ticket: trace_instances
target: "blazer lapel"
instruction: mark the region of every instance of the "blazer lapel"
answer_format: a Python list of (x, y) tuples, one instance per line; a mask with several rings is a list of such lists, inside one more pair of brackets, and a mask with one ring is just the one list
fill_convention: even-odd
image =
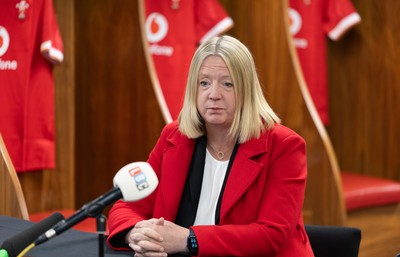
[(163, 156), (162, 176), (165, 177), (161, 180), (162, 195), (165, 208), (166, 208), (164, 217), (168, 220), (174, 220), (178, 209), (184, 187), (190, 164), (195, 143), (195, 140), (190, 140), (180, 135), (173, 134), (167, 141), (168, 146), (165, 148)]
[(192, 158), (189, 170), (178, 210), (175, 221), (175, 223), (184, 227), (188, 227), (194, 223), (197, 211), (200, 195), (203, 178), (205, 157), (206, 147), (206, 137), (202, 137), (198, 139), (192, 155)]
[(258, 140), (254, 140), (240, 145), (231, 169), (230, 174), (228, 178), (226, 186), (222, 200), (220, 220), (223, 221), (225, 216), (234, 205), (242, 196), (244, 194), (257, 178), (261, 171), (263, 167), (263, 165), (257, 162), (255, 157), (266, 154), (266, 147)]

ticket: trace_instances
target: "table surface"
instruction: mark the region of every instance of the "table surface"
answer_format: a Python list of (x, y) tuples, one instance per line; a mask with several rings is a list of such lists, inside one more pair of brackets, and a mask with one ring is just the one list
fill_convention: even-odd
[[(55, 257), (53, 256), (62, 257), (66, 256), (71, 257), (85, 257), (98, 256), (98, 236), (97, 234), (78, 231), (73, 229), (71, 229), (30, 250), (25, 256), (28, 257)], [(33, 223), (28, 221), (6, 216), (0, 216), (0, 245), (6, 240), (30, 227)], [(104, 256), (109, 257), (134, 256), (132, 251), (114, 251), (108, 247), (106, 243), (104, 243)]]

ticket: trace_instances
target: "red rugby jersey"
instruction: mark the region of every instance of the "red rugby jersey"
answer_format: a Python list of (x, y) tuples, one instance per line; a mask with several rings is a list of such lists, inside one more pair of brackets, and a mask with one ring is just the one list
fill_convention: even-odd
[(53, 64), (62, 62), (64, 56), (62, 42), (53, 8), (52, 0), (0, 0), (0, 130), (16, 170), (20, 172), (25, 171), (43, 169), (51, 169), (55, 167), (55, 130), (54, 107), (54, 91), (52, 70)]
[(326, 126), (329, 122), (328, 89), (326, 63), (326, 36), (335, 41), (339, 39), (347, 30), (361, 21), (360, 17), (349, 0), (290, 0), (289, 6), (290, 30), (293, 36), (299, 59), (308, 88), (311, 96), (322, 121)]
[[(233, 21), (221, 6), (217, 0), (145, 0), (146, 15), (145, 28), (150, 50), (158, 77), (159, 85), (155, 85), (155, 91), (161, 93), (158, 98), (165, 119), (168, 123), (177, 118), (182, 106), (187, 77), (191, 59), (199, 43), (213, 36), (219, 35), (233, 26)], [(162, 105), (164, 101), (167, 105)]]

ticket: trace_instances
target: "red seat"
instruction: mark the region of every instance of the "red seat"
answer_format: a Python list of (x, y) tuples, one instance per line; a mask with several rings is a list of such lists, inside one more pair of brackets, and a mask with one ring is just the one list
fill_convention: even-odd
[[(75, 213), (75, 210), (56, 210), (54, 211), (44, 212), (33, 214), (29, 214), (29, 217), (30, 221), (34, 222), (38, 222), (54, 213), (55, 212), (60, 212), (66, 219)], [(85, 232), (90, 232), (95, 233), (97, 232), (96, 223), (96, 218), (88, 218), (72, 227), (74, 228), (74, 229)], [(108, 234), (108, 231), (106, 231), (106, 234)]]
[(380, 178), (353, 173), (345, 172), (341, 172), (343, 189), (344, 193), (345, 203), (347, 211), (355, 210), (365, 208), (384, 205), (398, 203), (400, 202), (400, 182), (392, 180)]

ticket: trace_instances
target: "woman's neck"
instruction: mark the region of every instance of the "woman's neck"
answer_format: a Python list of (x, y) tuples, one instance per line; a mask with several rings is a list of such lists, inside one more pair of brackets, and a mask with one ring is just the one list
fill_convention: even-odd
[(236, 139), (228, 135), (227, 131), (226, 133), (221, 133), (207, 134), (207, 148), (214, 158), (222, 161), (225, 160), (229, 160), (230, 157), (236, 142)]

